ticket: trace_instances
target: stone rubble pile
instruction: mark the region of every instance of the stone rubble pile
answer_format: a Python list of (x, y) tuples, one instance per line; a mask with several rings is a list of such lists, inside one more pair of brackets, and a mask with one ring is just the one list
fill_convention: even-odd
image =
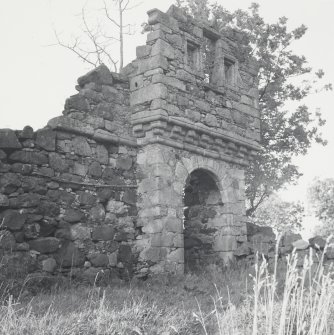
[[(254, 263), (256, 259), (256, 255), (257, 253), (260, 259), (262, 255), (272, 263), (276, 255), (277, 241), (277, 237), (271, 227), (259, 226), (249, 222), (247, 225), (247, 242), (243, 243), (233, 252), (238, 262), (242, 260), (250, 263)], [(283, 260), (295, 250), (297, 257), (297, 266), (302, 267), (306, 256), (309, 257), (311, 253), (313, 263), (318, 264), (323, 254), (326, 244), (326, 240), (319, 236), (312, 237), (308, 240), (303, 240), (301, 234), (285, 233), (281, 238), (278, 247), (278, 258)], [(334, 248), (329, 242), (324, 258), (324, 264), (327, 266), (334, 265)]]

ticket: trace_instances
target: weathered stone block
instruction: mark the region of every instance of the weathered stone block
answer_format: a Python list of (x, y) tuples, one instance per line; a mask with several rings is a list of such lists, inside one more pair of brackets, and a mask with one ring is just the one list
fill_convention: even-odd
[(178, 89), (184, 91), (186, 90), (186, 87), (184, 83), (180, 80), (176, 78), (172, 77), (168, 77), (162, 74), (154, 74), (152, 78), (152, 83), (160, 83), (177, 88)]
[(3, 223), (2, 221), (3, 226), (8, 228), (8, 229), (12, 231), (16, 231), (21, 230), (24, 225), (26, 218), (26, 216), (16, 211), (10, 210), (10, 209), (6, 211), (3, 217)]
[(167, 96), (168, 91), (167, 90), (166, 86), (160, 83), (156, 83), (158, 84), (153, 84), (145, 87), (136, 91), (131, 94), (130, 101), (131, 106), (132, 106), (153, 100), (154, 99), (165, 99)]
[(57, 264), (54, 258), (48, 258), (42, 261), (42, 270), (49, 273), (53, 273), (55, 270), (57, 266)]
[(106, 208), (109, 212), (117, 214), (125, 214), (127, 210), (127, 208), (124, 204), (123, 202), (114, 200), (115, 199), (110, 199), (107, 204)]
[(67, 99), (65, 103), (65, 109), (69, 111), (74, 110), (81, 112), (87, 112), (91, 109), (87, 100), (84, 96), (80, 94), (76, 94)]
[(293, 248), (295, 248), (297, 250), (304, 250), (308, 248), (309, 246), (309, 242), (301, 239), (299, 240), (298, 240), (292, 243)]
[(74, 223), (78, 222), (82, 220), (84, 216), (84, 213), (81, 211), (77, 209), (73, 209), (71, 208), (66, 210), (63, 216), (63, 220), (64, 220), (70, 223)]
[(112, 241), (114, 237), (115, 233), (114, 229), (112, 226), (106, 225), (102, 225), (104, 226), (99, 226), (93, 229), (92, 234), (92, 240), (95, 241)]
[(19, 137), (23, 139), (33, 139), (34, 137), (34, 132), (32, 127), (30, 126), (25, 126), (22, 131), (22, 132), (19, 133)]
[(14, 237), (13, 234), (8, 231), (4, 230), (2, 231), (0, 231), (0, 249), (9, 250), (14, 250), (16, 246), (16, 242)]
[(175, 31), (178, 31), (179, 29), (178, 25), (177, 20), (166, 14), (157, 9), (153, 9), (149, 11), (148, 10), (149, 19), (148, 17), (148, 22), (151, 26), (152, 25), (160, 23)]
[(142, 46), (137, 46), (136, 49), (136, 54), (137, 58), (144, 58), (150, 55), (152, 47), (149, 45), (144, 45)]
[(151, 52), (152, 56), (158, 55), (162, 55), (166, 57), (168, 59), (173, 59), (175, 58), (175, 54), (174, 49), (169, 43), (161, 39), (158, 39), (153, 46)]
[(80, 204), (80, 205), (91, 206), (95, 204), (97, 200), (97, 197), (93, 194), (89, 192), (88, 192), (81, 191), (76, 194), (79, 194), (78, 200)]
[(101, 204), (97, 204), (97, 205), (91, 208), (89, 213), (89, 217), (92, 222), (102, 222), (105, 218), (105, 209), (103, 205)]
[(89, 72), (85, 75), (79, 78), (78, 79), (78, 84), (82, 87), (91, 82), (95, 83), (99, 85), (113, 85), (113, 78), (111, 73), (107, 67), (103, 64), (101, 64), (101, 65)]
[(0, 129), (0, 148), (7, 149), (16, 149), (21, 148), (21, 145), (17, 138), (17, 137), (14, 131), (10, 129)]
[(95, 253), (88, 256), (88, 257), (92, 265), (96, 267), (105, 267), (109, 265), (109, 259), (107, 255), (105, 254)]
[(129, 170), (132, 166), (133, 162), (131, 157), (121, 157), (116, 160), (116, 168), (123, 170)]
[(94, 131), (94, 129), (92, 126), (73, 118), (65, 116), (60, 116), (52, 119), (48, 121), (48, 126), (53, 129), (58, 129), (70, 131), (76, 133), (82, 134), (93, 135)]
[(127, 245), (120, 245), (119, 248), (117, 257), (117, 261), (120, 262), (127, 264), (128, 264), (132, 263), (133, 259), (133, 255), (132, 253), (131, 246)]
[(46, 164), (48, 163), (48, 159), (46, 155), (42, 153), (33, 151), (15, 151), (9, 156), (10, 160), (24, 163), (40, 165)]
[(90, 157), (92, 155), (92, 151), (87, 141), (84, 137), (78, 136), (80, 137), (75, 137), (72, 141), (71, 145), (71, 149), (73, 150), (75, 154), (82, 156), (86, 156)]
[(316, 236), (314, 237), (309, 239), (309, 242), (310, 246), (318, 250), (323, 250), (325, 248), (326, 244), (326, 240), (320, 236)]
[(81, 224), (74, 224), (76, 225), (72, 225), (70, 229), (73, 240), (87, 240), (91, 238), (91, 228), (84, 226)]
[(141, 59), (136, 62), (137, 69), (135, 73), (137, 75), (145, 73), (148, 71), (159, 68), (167, 70), (168, 66), (168, 63), (167, 58), (161, 55), (156, 55), (156, 56), (148, 58), (149, 59)]
[(0, 207), (7, 207), (9, 204), (9, 200), (7, 196), (3, 194), (0, 193)]
[(55, 151), (56, 134), (53, 130), (47, 129), (43, 129), (38, 131), (37, 132), (36, 137), (36, 141), (35, 142), (37, 146), (48, 151)]
[(46, 253), (51, 253), (55, 252), (59, 249), (60, 243), (58, 239), (53, 237), (46, 237), (44, 238), (40, 238), (33, 240), (29, 241), (29, 243), (30, 249), (35, 250), (43, 254)]
[(132, 205), (136, 205), (137, 199), (137, 195), (136, 190), (132, 189), (126, 189), (124, 193), (122, 199), (126, 204)]
[(164, 32), (161, 30), (154, 30), (156, 31), (149, 32), (147, 35), (147, 42), (149, 43), (154, 41), (158, 39), (164, 39), (165, 37), (165, 32)]
[(57, 253), (56, 258), (58, 264), (62, 267), (76, 267), (84, 265), (85, 257), (83, 253), (73, 242), (67, 241), (63, 241), (61, 246)]
[(108, 151), (104, 145), (97, 145), (94, 154), (94, 156), (99, 163), (104, 164), (108, 164), (108, 157), (109, 159)]

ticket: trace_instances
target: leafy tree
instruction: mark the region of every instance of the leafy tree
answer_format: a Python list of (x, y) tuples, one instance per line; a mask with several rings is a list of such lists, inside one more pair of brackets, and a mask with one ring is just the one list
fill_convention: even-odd
[(276, 231), (280, 233), (289, 232), (297, 232), (301, 230), (304, 216), (304, 208), (301, 203), (297, 202), (291, 202), (285, 201), (275, 194), (272, 194), (271, 196), (262, 202), (261, 206), (258, 207), (256, 214), (253, 218), (254, 223), (263, 226), (270, 226)]
[[(176, 4), (198, 19), (205, 21), (223, 34), (227, 34), (239, 32), (241, 37), (238, 57), (242, 60), (248, 57), (253, 57), (258, 61), (259, 69), (258, 77), (259, 87), (259, 100), (261, 120), (261, 142), (263, 149), (249, 167), (246, 176), (246, 193), (249, 203), (247, 214), (251, 216), (266, 198), (289, 183), (294, 183), (301, 175), (297, 166), (293, 164), (292, 160), (294, 156), (306, 154), (311, 145), (315, 142), (325, 145), (326, 141), (322, 137), (319, 129), (325, 122), (318, 111), (312, 114), (302, 100), (310, 94), (323, 90), (332, 89), (331, 84), (321, 86), (319, 81), (324, 75), (323, 69), (315, 72), (309, 67), (305, 56), (296, 55), (291, 48), (294, 42), (303, 37), (307, 29), (304, 24), (290, 31), (287, 26), (288, 19), (284, 17), (279, 18), (277, 22), (272, 24), (266, 23), (259, 13), (259, 5), (253, 3), (248, 11), (238, 10), (231, 12), (219, 5), (210, 5), (209, 0), (177, 0)], [(301, 102), (297, 110), (287, 110), (284, 104), (289, 101)]]
[[(94, 24), (90, 24), (89, 16), (86, 12), (86, 8), (82, 8), (80, 16), (82, 23), (81, 34), (78, 36), (73, 36), (71, 41), (67, 42), (63, 41), (57, 31), (54, 32), (59, 45), (71, 51), (83, 61), (95, 67), (103, 63), (109, 66), (115, 72), (122, 70), (124, 62), (124, 35), (128, 35), (132, 34), (131, 24), (124, 24), (124, 14), (140, 4), (130, 5), (130, 1), (132, 2), (136, 0), (109, 0), (108, 5), (104, 0), (103, 5), (100, 9), (102, 14)], [(115, 42), (119, 44), (119, 55), (115, 55), (113, 51)]]
[(326, 237), (331, 234), (334, 234), (334, 179), (329, 178), (327, 179), (314, 181), (312, 185), (308, 188), (308, 196), (310, 205), (313, 210), (316, 217), (320, 220), (321, 224), (315, 227), (315, 232), (318, 234)]

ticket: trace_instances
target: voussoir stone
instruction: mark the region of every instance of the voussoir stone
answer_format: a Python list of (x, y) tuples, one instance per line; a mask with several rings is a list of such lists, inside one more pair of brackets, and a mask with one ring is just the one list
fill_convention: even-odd
[(10, 129), (0, 129), (0, 148), (7, 149), (16, 149), (21, 148), (21, 145), (14, 131)]
[(43, 254), (46, 253), (51, 253), (56, 252), (59, 248), (60, 243), (58, 239), (53, 237), (46, 237), (44, 238), (40, 238), (33, 240), (29, 241), (29, 243), (30, 249), (35, 250)]

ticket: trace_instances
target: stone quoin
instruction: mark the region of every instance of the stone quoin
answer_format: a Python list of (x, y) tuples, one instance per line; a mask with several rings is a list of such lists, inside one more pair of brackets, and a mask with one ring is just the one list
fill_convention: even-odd
[(195, 270), (213, 262), (226, 264), (235, 257), (236, 251), (247, 239), (244, 171), (260, 147), (260, 125), (257, 83), (257, 63), (252, 59), (245, 59), (242, 52), (242, 35), (232, 31), (222, 34), (184, 14), (180, 9), (173, 6), (165, 13), (155, 9), (148, 12), (147, 45), (137, 47), (137, 58), (119, 74), (110, 72), (104, 64), (78, 79), (77, 94), (67, 99), (63, 115), (50, 120), (45, 128), (35, 132), (28, 126), (21, 131), (0, 129), (0, 217), (3, 223), (1, 230), (3, 236), (0, 251), (9, 265), (23, 259), (26, 265), (21, 271), (72, 274), (91, 280), (98, 273), (104, 276), (125, 278), (166, 272), (179, 273)]

